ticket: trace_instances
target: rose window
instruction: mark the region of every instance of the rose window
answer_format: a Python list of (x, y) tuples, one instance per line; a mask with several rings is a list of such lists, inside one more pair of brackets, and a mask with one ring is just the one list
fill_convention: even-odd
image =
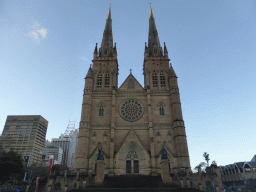
[(123, 101), (120, 106), (120, 113), (121, 117), (128, 121), (135, 121), (139, 119), (143, 114), (143, 106), (141, 102), (139, 100), (135, 99), (127, 99)]

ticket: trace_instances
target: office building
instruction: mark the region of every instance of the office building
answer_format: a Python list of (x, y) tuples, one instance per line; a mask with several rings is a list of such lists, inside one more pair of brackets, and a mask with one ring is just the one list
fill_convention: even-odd
[(5, 151), (13, 150), (23, 155), (30, 155), (30, 165), (35, 164), (40, 164), (42, 157), (42, 152), (45, 145), (45, 138), (47, 130), (48, 121), (39, 115), (17, 115), (13, 116), (7, 116), (7, 118), (2, 135), (0, 140), (0, 144)]

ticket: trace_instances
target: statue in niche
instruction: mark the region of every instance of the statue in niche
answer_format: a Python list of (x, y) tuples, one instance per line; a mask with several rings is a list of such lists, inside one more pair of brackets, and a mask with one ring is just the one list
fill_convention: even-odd
[(165, 148), (163, 147), (161, 151), (161, 159), (168, 159), (167, 156), (167, 152)]
[(97, 160), (104, 160), (104, 151), (102, 147), (101, 147), (99, 148), (98, 149), (98, 156)]

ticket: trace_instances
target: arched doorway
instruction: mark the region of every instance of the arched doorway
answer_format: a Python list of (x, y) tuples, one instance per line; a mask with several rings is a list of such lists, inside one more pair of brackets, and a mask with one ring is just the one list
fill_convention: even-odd
[(126, 156), (126, 173), (139, 173), (139, 156), (137, 152), (134, 148), (131, 148), (128, 152)]

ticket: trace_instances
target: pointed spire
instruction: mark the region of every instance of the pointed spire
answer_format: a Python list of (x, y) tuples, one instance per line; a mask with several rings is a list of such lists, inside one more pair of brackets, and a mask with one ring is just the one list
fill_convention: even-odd
[(113, 52), (113, 43), (112, 26), (111, 11), (111, 7), (109, 7), (108, 15), (106, 20), (105, 29), (103, 35), (101, 46), (99, 54), (101, 56), (111, 56)]
[(146, 41), (145, 44), (145, 52), (148, 52), (148, 49)]
[(153, 17), (153, 12), (152, 14), (151, 3), (150, 6), (150, 17), (154, 18)]
[(91, 64), (90, 67), (87, 73), (86, 78), (93, 78), (93, 73), (91, 68)]
[(177, 77), (175, 72), (171, 64), (170, 62), (170, 64), (169, 77)]
[(96, 42), (95, 51), (94, 49), (94, 54), (97, 54), (97, 44)]
[(162, 56), (162, 50), (161, 48), (159, 39), (158, 34), (155, 23), (155, 18), (154, 20), (152, 9), (150, 4), (149, 22), (149, 30), (148, 41), (149, 55)]
[(167, 56), (168, 58), (168, 53), (167, 48), (165, 42), (164, 43), (164, 56)]
[(108, 13), (107, 20), (111, 19), (111, 3), (109, 9)]

